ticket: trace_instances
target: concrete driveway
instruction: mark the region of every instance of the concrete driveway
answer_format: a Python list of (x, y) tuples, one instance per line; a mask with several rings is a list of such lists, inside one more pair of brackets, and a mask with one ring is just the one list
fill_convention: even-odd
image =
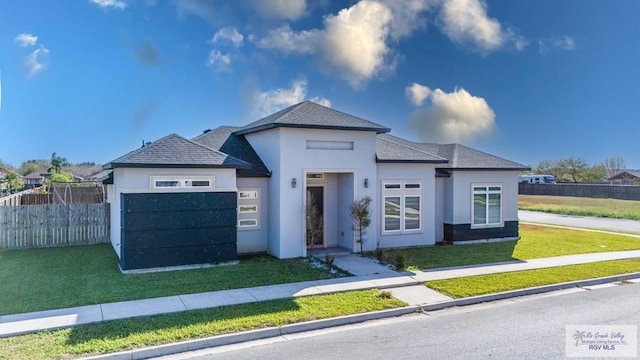
[(595, 229), (617, 232), (628, 232), (640, 234), (640, 221), (621, 219), (616, 219), (593, 217), (566, 215), (551, 214), (540, 212), (519, 210), (519, 221), (524, 222), (538, 223), (573, 227)]

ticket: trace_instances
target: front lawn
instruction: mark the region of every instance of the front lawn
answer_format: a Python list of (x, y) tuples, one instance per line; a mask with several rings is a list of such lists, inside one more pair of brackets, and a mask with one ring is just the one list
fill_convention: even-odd
[(365, 290), (325, 295), (321, 295), (230, 306), (149, 317), (112, 321), (104, 323), (0, 339), (0, 358), (7, 356), (14, 360), (30, 359), (64, 359), (115, 352), (144, 347), (213, 336), (307, 321), (401, 307), (407, 305), (378, 290)]
[(519, 209), (524, 210), (538, 211), (558, 214), (615, 218), (640, 220), (640, 201), (623, 200), (613, 199), (603, 199), (576, 197), (548, 196), (530, 195), (519, 195)]
[(515, 241), (448, 246), (439, 246), (384, 250), (386, 258), (393, 260), (399, 255), (404, 256), (406, 269), (429, 269), (443, 267), (461, 266), (488, 263), (541, 258), (577, 254), (640, 249), (640, 239), (626, 236), (585, 231), (524, 224), (520, 224), (520, 230), (521, 240)]
[(122, 274), (117, 267), (117, 257), (109, 244), (102, 245), (59, 248), (26, 250), (0, 252), (0, 315), (44, 310), (120, 301), (249, 287), (331, 278), (335, 276), (325, 270), (313, 267), (306, 260), (300, 259), (279, 260), (269, 256), (257, 256), (241, 257), (239, 265), (233, 265), (199, 269), (141, 274)]
[(640, 272), (640, 259), (617, 260), (540, 269), (473, 276), (425, 282), (425, 285), (435, 290), (455, 298), (460, 298), (501, 292), (539, 286), (617, 275), (636, 272)]

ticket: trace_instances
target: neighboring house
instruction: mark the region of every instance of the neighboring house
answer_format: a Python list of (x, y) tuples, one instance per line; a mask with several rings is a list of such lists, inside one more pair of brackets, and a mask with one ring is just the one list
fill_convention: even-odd
[[(267, 252), (279, 258), (307, 256), (308, 247), (340, 247), (353, 251), (358, 250), (349, 210), (349, 204), (366, 196), (372, 197), (371, 224), (366, 231), (364, 249), (433, 245), (438, 241), (457, 242), (518, 238), (518, 172), (530, 168), (513, 162), (457, 144), (416, 143), (390, 135), (390, 129), (363, 119), (310, 102), (303, 102), (242, 127), (221, 127), (204, 133), (190, 140), (173, 134), (146, 145), (104, 165), (104, 169), (113, 169), (112, 178), (108, 179), (108, 200), (111, 204), (111, 240), (123, 270), (180, 265), (225, 262), (237, 259), (237, 253)], [(307, 244), (305, 213), (308, 192), (314, 196), (317, 209), (323, 220), (323, 235), (315, 244)]]
[(35, 171), (23, 177), (23, 181), (26, 188), (40, 187), (44, 184), (44, 180), (49, 177), (51, 176), (51, 174), (45, 171)]
[(624, 185), (640, 185), (640, 170), (625, 170), (607, 179), (607, 180)]

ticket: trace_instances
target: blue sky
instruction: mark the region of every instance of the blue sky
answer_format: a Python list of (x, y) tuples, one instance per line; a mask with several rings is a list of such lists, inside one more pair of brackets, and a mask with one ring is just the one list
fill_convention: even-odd
[(26, 159), (49, 158), (53, 151), (73, 162), (106, 162), (140, 146), (142, 140), (151, 141), (174, 132), (190, 138), (218, 125), (242, 125), (286, 106), (309, 99), (390, 127), (393, 134), (417, 141), (458, 142), (531, 166), (544, 159), (583, 157), (593, 165), (610, 156), (623, 156), (631, 169), (640, 167), (640, 2), (632, 0), (608, 1), (582, 0), (562, 1), (396, 0), (333, 1), (283, 0), (72, 0), (7, 0), (0, 3), (0, 61), (1, 83), (0, 122), (0, 160), (17, 166)]

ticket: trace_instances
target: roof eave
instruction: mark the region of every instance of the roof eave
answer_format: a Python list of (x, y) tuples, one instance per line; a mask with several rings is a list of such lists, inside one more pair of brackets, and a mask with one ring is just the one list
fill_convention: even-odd
[(262, 125), (246, 129), (241, 129), (231, 133), (237, 135), (244, 135), (257, 132), (280, 127), (285, 128), (317, 129), (328, 130), (358, 131), (374, 131), (378, 134), (391, 132), (391, 128), (379, 127), (366, 127), (344, 126), (313, 125), (295, 124), (268, 123), (268, 124)]
[(532, 169), (529, 167), (512, 167), (508, 168), (494, 167), (476, 167), (472, 168), (466, 167), (444, 167), (441, 169), (452, 170), (477, 171), (528, 171)]
[(104, 169), (127, 168), (224, 168), (243, 169), (250, 168), (250, 164), (222, 164), (218, 165), (210, 164), (159, 164), (137, 163), (108, 163), (102, 166)]
[(402, 160), (382, 159), (377, 159), (376, 157), (376, 162), (379, 163), (422, 163), (439, 164), (448, 163), (448, 161), (444, 160)]

